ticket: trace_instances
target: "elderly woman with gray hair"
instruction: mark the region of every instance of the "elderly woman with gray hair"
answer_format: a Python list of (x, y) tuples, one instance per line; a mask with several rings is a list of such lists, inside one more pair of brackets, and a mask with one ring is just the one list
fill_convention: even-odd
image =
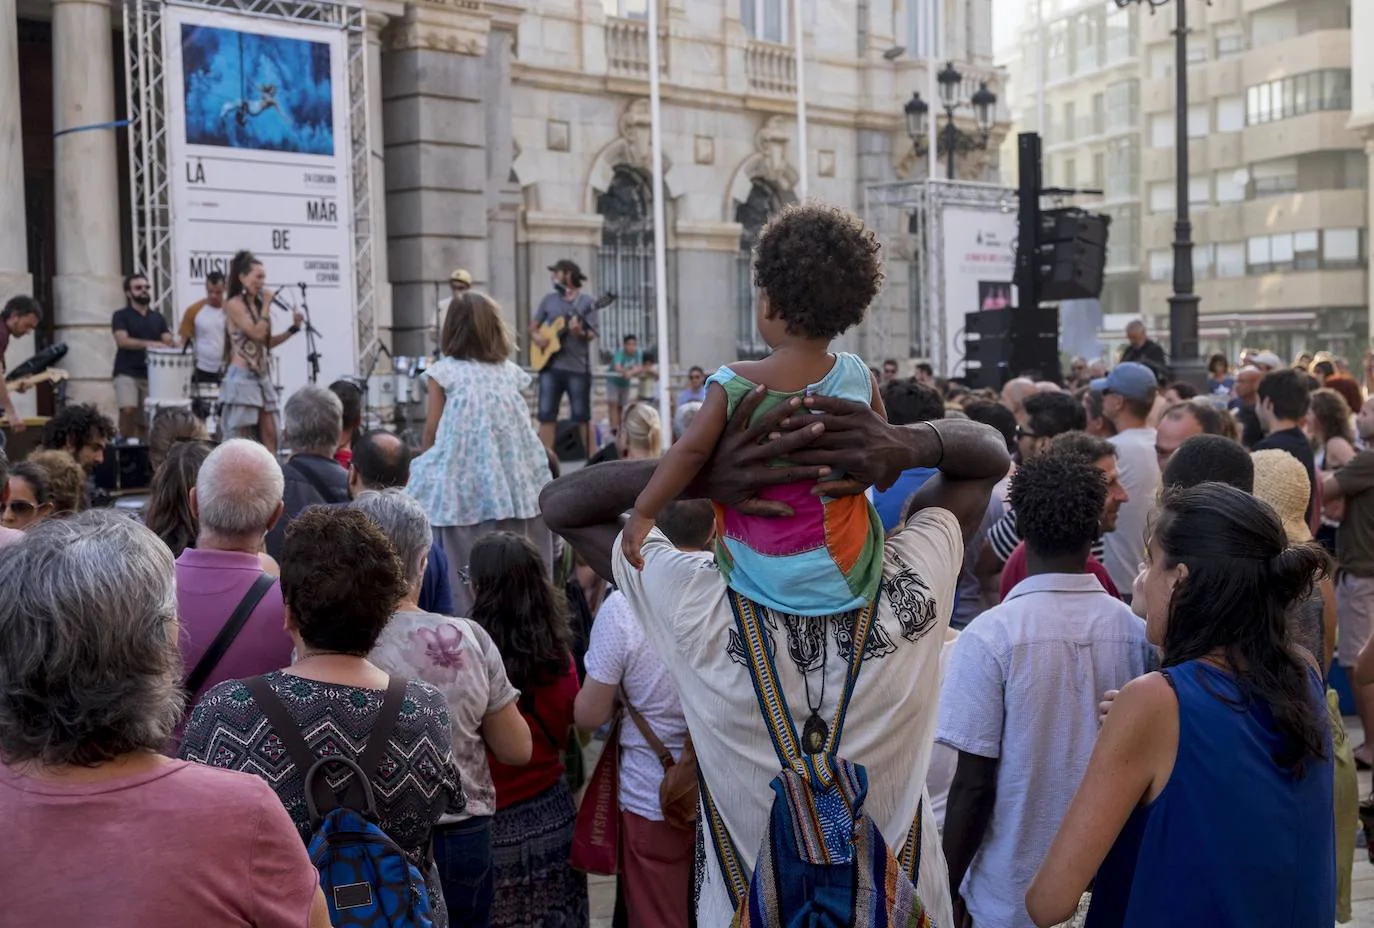
[(6, 925), (99, 924), (105, 928), (172, 928), (185, 925), (328, 926), (328, 913), (315, 870), (290, 819), (273, 791), (259, 778), (167, 758), (160, 753), (180, 715), (183, 699), (172, 557), (153, 533), (128, 517), (103, 510), (37, 525), (21, 543), (0, 549), (0, 575), (5, 577), (5, 595), (0, 597), (0, 815), (7, 837), (0, 845), (0, 872), (7, 874), (3, 912)]
[(495, 809), (495, 791), (486, 752), (504, 764), (523, 765), (530, 760), (533, 738), (518, 706), (519, 692), (509, 683), (502, 658), (488, 633), (474, 621), (421, 611), (417, 602), (430, 551), (432, 531), (422, 506), (400, 489), (363, 492), (352, 505), (370, 518), (390, 540), (404, 568), (407, 588), (368, 659), (390, 674), (429, 683), (445, 696), (451, 718), (454, 756), (468, 802), (463, 812), (442, 817), (434, 832), (434, 851), (452, 924), (480, 928), (487, 925), (492, 901), (491, 824)]

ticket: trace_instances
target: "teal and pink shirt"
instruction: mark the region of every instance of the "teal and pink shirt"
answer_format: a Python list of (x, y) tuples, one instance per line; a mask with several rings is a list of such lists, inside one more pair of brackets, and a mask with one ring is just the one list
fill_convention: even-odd
[[(784, 502), (796, 513), (791, 518), (754, 517), (716, 503), (718, 568), (732, 589), (762, 606), (791, 615), (825, 616), (858, 608), (874, 599), (881, 576), (884, 532), (878, 513), (864, 495), (833, 498), (812, 495), (813, 482), (802, 482), (761, 489), (759, 498)], [(770, 390), (752, 417), (756, 420), (781, 403), (797, 395), (829, 396), (869, 404), (872, 397), (872, 375), (866, 364), (856, 355), (837, 352), (834, 366), (823, 379), (794, 394)], [(729, 415), (757, 385), (723, 365), (707, 382), (719, 384), (726, 391)]]

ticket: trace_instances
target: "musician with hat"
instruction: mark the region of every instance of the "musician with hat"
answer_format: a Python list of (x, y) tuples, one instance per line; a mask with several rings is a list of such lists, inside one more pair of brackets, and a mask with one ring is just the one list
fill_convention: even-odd
[(553, 448), (560, 405), (564, 394), (568, 395), (572, 422), (578, 423), (587, 454), (592, 453), (591, 420), (592, 343), (596, 337), (599, 310), (596, 301), (581, 289), (587, 278), (573, 260), (563, 259), (550, 266), (554, 290), (545, 296), (534, 314), (530, 328), (533, 344), (542, 350), (551, 347), (554, 337), (558, 337), (559, 349), (539, 372), (538, 413), (541, 440), (548, 450)]
[(25, 423), (17, 408), (4, 380), (5, 367), (4, 356), (11, 338), (22, 338), (38, 327), (42, 317), (41, 304), (31, 296), (19, 295), (11, 298), (0, 312), (0, 410), (4, 415), (11, 431), (17, 433), (25, 429)]
[(458, 268), (452, 271), (449, 280), (452, 296), (455, 300), (461, 297), (465, 293), (472, 289), (473, 281), (471, 273), (467, 270), (463, 268)]

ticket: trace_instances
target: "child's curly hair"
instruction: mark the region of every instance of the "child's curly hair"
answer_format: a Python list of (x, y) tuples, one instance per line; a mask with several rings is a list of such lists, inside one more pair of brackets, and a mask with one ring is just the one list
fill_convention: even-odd
[(832, 339), (862, 321), (867, 308), (882, 286), (881, 243), (857, 216), (845, 209), (817, 203), (784, 207), (763, 229), (754, 252), (754, 284), (766, 292), (772, 311), (785, 321), (789, 333), (815, 339)]

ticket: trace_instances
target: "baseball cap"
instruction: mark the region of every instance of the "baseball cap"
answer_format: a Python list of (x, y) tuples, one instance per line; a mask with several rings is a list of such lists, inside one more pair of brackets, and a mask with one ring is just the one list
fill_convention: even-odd
[(463, 283), (471, 286), (473, 282), (472, 275), (466, 269), (458, 268), (452, 272), (449, 279), (451, 283)]
[(548, 267), (548, 271), (569, 273), (577, 280), (585, 280), (585, 276), (575, 262), (569, 259), (561, 259), (554, 264)]
[(1152, 399), (1158, 383), (1155, 373), (1146, 365), (1134, 362), (1124, 362), (1119, 364), (1104, 378), (1093, 379), (1090, 383), (1091, 389), (1104, 393), (1111, 392), (1131, 400), (1144, 401)]

